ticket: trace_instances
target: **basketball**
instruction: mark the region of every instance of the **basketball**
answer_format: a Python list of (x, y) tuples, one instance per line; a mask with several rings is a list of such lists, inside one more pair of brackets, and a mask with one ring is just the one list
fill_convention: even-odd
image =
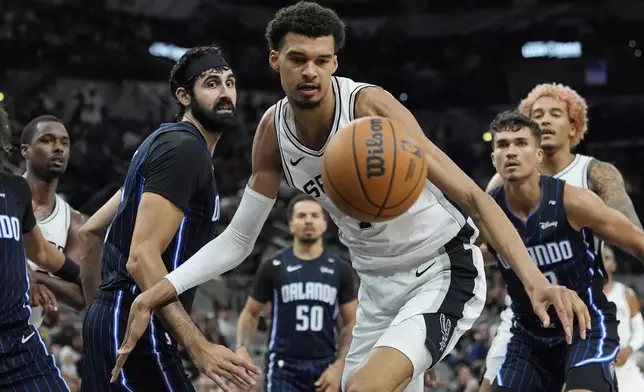
[(425, 155), (417, 143), (400, 124), (394, 123), (391, 119), (380, 117), (364, 117), (351, 122), (337, 132), (330, 141), (324, 153), (322, 179), (329, 197), (342, 212), (358, 221), (371, 222), (380, 222), (390, 220), (404, 213), (416, 202), (424, 187), (427, 171)]

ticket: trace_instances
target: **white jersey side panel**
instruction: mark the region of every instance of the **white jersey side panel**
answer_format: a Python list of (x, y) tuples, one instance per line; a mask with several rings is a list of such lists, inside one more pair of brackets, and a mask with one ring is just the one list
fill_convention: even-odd
[(631, 338), (630, 321), (632, 316), (629, 304), (626, 295), (626, 286), (618, 282), (613, 282), (613, 286), (610, 292), (605, 293), (608, 300), (612, 302), (616, 305), (617, 314), (617, 318), (619, 322), (618, 329), (618, 335), (623, 346), (627, 346)]
[[(354, 268), (358, 271), (367, 271), (402, 268), (412, 268), (426, 262), (433, 254), (438, 252), (467, 225), (470, 233), (479, 234), (474, 224), (430, 182), (426, 181), (424, 189), (418, 200), (407, 212), (396, 218), (387, 222), (367, 224), (361, 223), (341, 213), (326, 195), (321, 178), (324, 151), (328, 142), (338, 130), (344, 127), (355, 118), (355, 99), (359, 91), (373, 85), (358, 83), (346, 78), (332, 77), (331, 83), (336, 102), (335, 115), (327, 142), (320, 150), (313, 150), (303, 145), (297, 138), (293, 114), (286, 97), (275, 105), (275, 124), (285, 178), (290, 185), (316, 198), (328, 212), (340, 231), (340, 239), (350, 252)], [(474, 241), (468, 235), (463, 241)]]
[[(71, 222), (71, 208), (60, 196), (56, 195), (56, 200), (54, 209), (50, 215), (41, 221), (37, 222), (40, 229), (45, 239), (51, 243), (62, 252), (66, 245), (68, 232)], [(32, 307), (32, 312), (29, 322), (39, 328), (42, 321), (42, 307)], [(35, 271), (45, 271), (29, 260), (28, 261), (29, 267)]]
[(568, 184), (586, 189), (589, 189), (588, 182), (588, 167), (593, 158), (591, 157), (580, 154), (576, 154), (572, 162), (558, 173), (552, 176), (564, 180), (568, 183)]

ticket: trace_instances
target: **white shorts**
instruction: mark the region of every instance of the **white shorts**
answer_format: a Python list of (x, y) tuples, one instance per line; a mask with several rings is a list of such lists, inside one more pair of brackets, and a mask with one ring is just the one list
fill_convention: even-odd
[(432, 367), (449, 353), (463, 334), (470, 329), (483, 310), (486, 297), (486, 286), (482, 254), (476, 246), (459, 244), (450, 253), (440, 252), (416, 269), (387, 276), (377, 276), (366, 273), (359, 273), (361, 280), (356, 325), (353, 331), (353, 340), (346, 359), (342, 382), (343, 389), (351, 376), (366, 360), (375, 347), (393, 347), (406, 355), (413, 365), (413, 379), (404, 392), (423, 392), (423, 373)]
[(510, 307), (507, 307), (501, 314), (501, 320), (491, 344), (486, 359), (484, 376), (482, 377), (492, 383), (502, 365), (506, 355), (508, 344), (512, 336), (510, 329), (512, 325), (512, 320), (513, 314)]
[(618, 384), (619, 392), (639, 392), (644, 390), (644, 376), (632, 358), (629, 358), (623, 367), (615, 367), (615, 372)]

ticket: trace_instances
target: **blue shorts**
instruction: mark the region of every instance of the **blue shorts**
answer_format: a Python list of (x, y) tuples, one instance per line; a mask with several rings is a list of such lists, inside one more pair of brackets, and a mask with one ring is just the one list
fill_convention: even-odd
[(69, 390), (58, 369), (55, 364), (53, 356), (48, 353), (39, 333), (36, 328), (26, 322), (22, 325), (0, 331), (0, 391), (44, 391), (53, 392), (63, 391), (68, 392)]
[(605, 312), (597, 313), (590, 311), (592, 325), (585, 340), (580, 339), (576, 325), (572, 345), (567, 345), (562, 329), (545, 329), (539, 326), (528, 328), (515, 320), (511, 330), (512, 336), (508, 345), (505, 359), (496, 377), (493, 390), (500, 391), (534, 392), (551, 391), (560, 391), (565, 383), (566, 390), (584, 389), (596, 392), (617, 392), (617, 387), (614, 372), (614, 361), (619, 349), (619, 338), (617, 333), (618, 321), (609, 307)]
[(316, 359), (299, 359), (287, 357), (276, 353), (269, 353), (267, 362), (266, 379), (264, 383), (264, 388), (266, 392), (310, 392), (316, 389), (314, 384), (326, 369), (335, 361), (335, 357)]

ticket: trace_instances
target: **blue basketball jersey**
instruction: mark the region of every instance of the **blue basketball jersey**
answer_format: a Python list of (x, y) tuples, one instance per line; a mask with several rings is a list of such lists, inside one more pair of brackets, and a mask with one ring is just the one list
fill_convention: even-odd
[[(161, 195), (183, 210), (184, 217), (175, 235), (162, 255), (162, 259), (168, 271), (174, 270), (214, 237), (217, 223), (219, 219), (219, 198), (216, 187), (212, 165), (212, 157), (205, 140), (198, 130), (190, 122), (166, 123), (145, 139), (133, 156), (122, 190), (122, 195), (117, 213), (111, 224), (105, 239), (102, 264), (102, 280), (101, 289), (110, 291), (121, 290), (137, 295), (140, 290), (126, 268), (139, 204), (143, 193), (149, 192)], [(190, 309), (196, 292), (195, 288), (184, 292), (179, 298), (186, 309)]]
[(292, 248), (288, 248), (272, 259), (264, 261), (258, 270), (250, 295), (260, 303), (272, 302), (272, 323), (269, 341), (269, 352), (292, 358), (310, 359), (335, 357), (338, 319), (341, 306), (355, 298), (351, 267), (332, 253), (324, 252), (319, 258), (312, 260), (302, 260), (296, 257)]
[(33, 213), (30, 188), (25, 179), (19, 176), (0, 172), (0, 252), (3, 256), (2, 265), (0, 272), (0, 330), (14, 324), (26, 324), (31, 314), (28, 304), (29, 290), (26, 255), (23, 240), (23, 234), (31, 232), (35, 225), (36, 221)]
[[(580, 231), (575, 230), (569, 223), (564, 206), (564, 191), (565, 181), (547, 176), (540, 176), (541, 198), (539, 206), (531, 213), (526, 221), (516, 217), (508, 207), (503, 186), (489, 192), (500, 206), (518, 231), (532, 259), (551, 283), (561, 285), (575, 291), (588, 307), (590, 312), (599, 316), (605, 312), (612, 311), (603, 292), (604, 277), (606, 276), (603, 265), (594, 250), (593, 233), (585, 228)], [(531, 302), (521, 282), (510, 266), (508, 262), (492, 249), (506, 283), (508, 292), (512, 300), (512, 309), (518, 320), (527, 325), (539, 324), (539, 318), (534, 314)], [(552, 306), (549, 313), (553, 324), (561, 325)]]

